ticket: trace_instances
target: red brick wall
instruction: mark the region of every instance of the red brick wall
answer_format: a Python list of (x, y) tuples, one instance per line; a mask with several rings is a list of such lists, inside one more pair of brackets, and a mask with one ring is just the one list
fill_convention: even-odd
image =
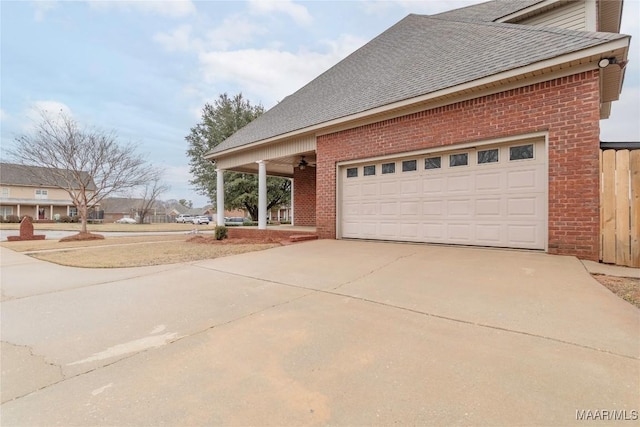
[(316, 226), (316, 168), (308, 166), (303, 170), (294, 167), (294, 225), (299, 226)]
[(597, 260), (599, 249), (599, 97), (598, 70), (583, 73), (429, 110), (319, 137), (317, 141), (318, 174), (317, 179), (317, 231), (320, 238), (336, 238), (336, 162), (404, 152), (408, 151), (540, 131), (549, 131), (549, 230), (548, 237), (550, 253), (575, 255), (581, 258)]

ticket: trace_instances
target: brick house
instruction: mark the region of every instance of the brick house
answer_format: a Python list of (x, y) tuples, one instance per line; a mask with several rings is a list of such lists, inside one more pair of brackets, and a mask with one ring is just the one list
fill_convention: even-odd
[[(4, 218), (11, 215), (20, 217), (26, 215), (30, 216), (35, 220), (53, 220), (61, 216), (74, 216), (78, 215), (77, 209), (68, 193), (59, 187), (43, 184), (37, 177), (47, 173), (47, 168), (6, 163), (0, 163), (0, 215)], [(55, 177), (64, 176), (64, 173), (51, 174)], [(94, 185), (92, 179), (86, 174), (87, 179)], [(60, 182), (60, 186), (66, 186), (66, 182)]]
[[(262, 184), (267, 174), (292, 178), (294, 225), (315, 226), (320, 238), (353, 238), (533, 249), (597, 260), (599, 249), (599, 120), (608, 118), (612, 101), (619, 99), (631, 37), (619, 34), (623, 1), (582, 0), (525, 0), (521, 1), (492, 1), (435, 15), (409, 15), (207, 153), (206, 158), (216, 163), (217, 169), (257, 173)], [(224, 185), (222, 173), (218, 173), (218, 188)]]

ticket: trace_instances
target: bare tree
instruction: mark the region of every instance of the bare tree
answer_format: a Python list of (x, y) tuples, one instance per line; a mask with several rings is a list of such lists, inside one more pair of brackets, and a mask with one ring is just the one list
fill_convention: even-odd
[(153, 175), (149, 181), (144, 186), (142, 190), (140, 208), (138, 209), (139, 223), (143, 225), (145, 217), (149, 215), (153, 212), (160, 195), (169, 190), (169, 186), (161, 181), (161, 171), (157, 169), (153, 171)]
[(40, 166), (26, 168), (41, 184), (64, 190), (69, 194), (78, 211), (82, 223), (81, 233), (87, 233), (87, 221), (89, 209), (95, 207), (104, 197), (144, 185), (154, 175), (154, 168), (148, 164), (143, 157), (135, 152), (135, 147), (132, 143), (120, 144), (114, 131), (107, 132), (93, 128), (85, 129), (69, 116), (61, 112), (55, 116), (40, 110), (41, 120), (32, 131), (16, 138), (14, 148), (7, 151), (17, 163), (26, 166)]

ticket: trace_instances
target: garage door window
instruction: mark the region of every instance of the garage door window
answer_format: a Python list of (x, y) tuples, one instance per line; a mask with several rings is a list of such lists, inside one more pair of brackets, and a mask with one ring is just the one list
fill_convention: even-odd
[(492, 149), (490, 150), (484, 150), (478, 151), (477, 156), (477, 163), (480, 164), (499, 162), (499, 150), (497, 149)]
[(441, 167), (441, 157), (432, 157), (430, 158), (426, 158), (425, 161), (425, 169), (440, 169)]
[(402, 162), (402, 171), (405, 172), (416, 171), (417, 169), (417, 161), (415, 160), (408, 160)]
[(376, 174), (375, 165), (372, 165), (368, 166), (364, 166), (363, 171), (363, 175), (366, 176), (372, 176)]
[(450, 167), (464, 166), (468, 165), (468, 153), (463, 153), (459, 154), (453, 154), (449, 156), (450, 163)]
[(356, 168), (348, 168), (347, 171), (347, 178), (353, 178), (358, 176), (358, 169)]
[(382, 164), (382, 174), (391, 174), (395, 173), (395, 163), (386, 163)]
[(527, 144), (529, 145), (514, 146), (509, 148), (510, 156), (511, 161), (517, 160), (534, 159), (534, 151), (533, 144)]

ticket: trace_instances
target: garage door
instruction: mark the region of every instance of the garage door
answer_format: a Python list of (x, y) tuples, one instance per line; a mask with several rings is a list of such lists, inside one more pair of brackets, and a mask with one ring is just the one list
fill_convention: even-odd
[(340, 168), (340, 188), (339, 237), (348, 238), (422, 242), (535, 249), (545, 249), (547, 229), (547, 178), (544, 140), (462, 149), (454, 151), (345, 165)]

